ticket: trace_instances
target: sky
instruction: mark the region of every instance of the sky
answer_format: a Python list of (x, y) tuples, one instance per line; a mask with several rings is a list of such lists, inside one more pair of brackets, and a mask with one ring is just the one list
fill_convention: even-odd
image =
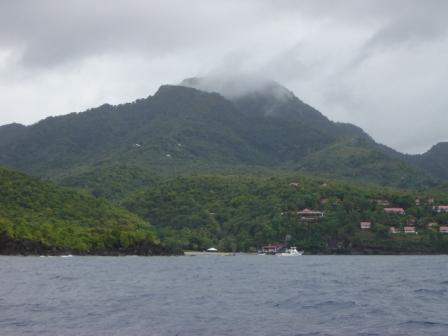
[(175, 84), (188, 77), (199, 76), (256, 75), (275, 80), (290, 89), (301, 99), (319, 110), (332, 120), (352, 123), (361, 127), (379, 142), (406, 153), (422, 153), (436, 143), (448, 139), (448, 0), (156, 0), (38, 0), (0, 0), (0, 125), (16, 122), (28, 125), (46, 117), (81, 111), (106, 103), (115, 104), (128, 102), (151, 95), (163, 84)]

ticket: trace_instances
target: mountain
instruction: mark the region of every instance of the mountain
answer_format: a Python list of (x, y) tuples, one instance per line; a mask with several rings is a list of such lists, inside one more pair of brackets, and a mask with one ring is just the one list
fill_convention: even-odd
[(300, 170), (309, 174), (324, 176), (335, 176), (367, 182), (404, 187), (421, 187), (433, 184), (432, 179), (425, 173), (419, 174), (419, 169), (407, 163), (406, 161), (386, 155), (377, 145), (362, 139), (353, 139), (340, 141), (333, 144), (311, 154), (300, 164)]
[[(131, 103), (114, 106), (106, 104), (84, 112), (48, 118), (30, 126), (8, 125), (0, 128), (0, 164), (31, 174), (57, 180), (64, 178), (70, 186), (70, 175), (75, 182), (79, 175), (95, 177), (94, 170), (123, 165), (167, 175), (175, 175), (206, 172), (248, 172), (261, 171), (274, 172), (302, 171), (402, 186), (419, 186), (433, 183), (435, 178), (441, 178), (441, 174), (434, 174), (432, 166), (419, 164), (401, 154), (376, 143), (363, 131), (354, 125), (332, 122), (318, 111), (303, 102), (287, 89), (272, 81), (237, 80), (221, 81), (194, 78), (185, 80), (181, 85), (163, 85), (154, 95)], [(438, 161), (437, 168), (445, 163)]]
[(409, 162), (427, 171), (429, 171), (436, 177), (444, 181), (448, 181), (448, 142), (441, 142), (432, 147), (429, 151), (421, 155), (408, 156), (407, 159)]
[(133, 214), (87, 194), (57, 186), (53, 184), (6, 169), (0, 168), (0, 254), (40, 254), (79, 253), (113, 254), (117, 253), (132, 254), (154, 254), (169, 253), (170, 251), (160, 245), (150, 224)]
[(320, 112), (299, 99), (290, 91), (276, 82), (270, 80), (255, 78), (215, 78), (211, 77), (207, 78), (195, 78), (186, 79), (179, 85), (195, 88), (202, 91), (219, 93), (229, 100), (233, 102), (240, 112), (252, 117), (261, 118), (272, 118), (300, 124), (320, 131), (333, 136), (351, 137), (355, 136), (370, 138), (362, 129), (350, 124), (332, 122)]
[(12, 124), (11, 124), (0, 126), (0, 144), (6, 145), (18, 140), (26, 131), (26, 126), (20, 124), (14, 123)]

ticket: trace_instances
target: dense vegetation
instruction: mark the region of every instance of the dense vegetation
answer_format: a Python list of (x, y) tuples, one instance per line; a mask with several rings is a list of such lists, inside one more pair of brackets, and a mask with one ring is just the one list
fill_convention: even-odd
[[(448, 213), (433, 213), (432, 205), (448, 203), (448, 189), (444, 186), (421, 192), (405, 189), (397, 189), (297, 175), (278, 175), (271, 177), (265, 174), (209, 175), (170, 178), (157, 176), (150, 172), (133, 167), (120, 165), (83, 172), (76, 176), (67, 178), (64, 183), (86, 190), (78, 191), (61, 187), (0, 168), (0, 252), (46, 253), (68, 251), (79, 253), (168, 253), (175, 250), (201, 250), (214, 246), (224, 251), (255, 251), (262, 246), (274, 242), (294, 244), (310, 253), (448, 253), (448, 236), (438, 233), (438, 225), (448, 225)], [(301, 220), (296, 212), (305, 208), (320, 210), (326, 215), (312, 223)], [(391, 234), (388, 229), (392, 226), (401, 229), (406, 225), (414, 225), (418, 234)], [(406, 209), (406, 215), (386, 214), (384, 202)], [(360, 230), (360, 221), (372, 221), (371, 230)], [(156, 236), (170, 249), (163, 249), (158, 243)], [(87, 190), (103, 199), (88, 195)], [(27, 241), (40, 244), (30, 246)]]
[(321, 150), (309, 155), (301, 164), (301, 171), (322, 176), (337, 176), (364, 182), (369, 182), (400, 187), (404, 187), (423, 188), (435, 185), (434, 181), (426, 174), (418, 169), (408, 165), (400, 159), (388, 157), (380, 149), (372, 147), (369, 143), (364, 140), (357, 139), (338, 142)]
[(408, 161), (417, 166), (418, 166), (427, 171), (430, 171), (433, 175), (438, 177), (443, 180), (448, 180), (448, 142), (443, 142), (435, 145), (427, 152), (421, 155), (410, 155), (406, 157), (407, 161)]
[[(128, 253), (165, 253), (154, 235), (173, 248), (201, 250), (212, 245), (226, 251), (253, 251), (265, 243), (286, 240), (309, 252), (339, 253), (448, 252), (447, 237), (437, 233), (437, 226), (428, 227), (428, 223), (448, 224), (447, 214), (434, 214), (428, 199), (447, 204), (448, 145), (439, 144), (423, 155), (405, 155), (377, 143), (361, 129), (353, 125), (333, 122), (276, 83), (270, 82), (256, 90), (237, 96), (227, 96), (183, 86), (162, 86), (154, 96), (117, 106), (105, 105), (84, 112), (48, 118), (28, 127), (16, 124), (0, 126), (0, 164), (50, 180), (62, 186), (83, 189), (79, 191), (61, 187), (0, 168), (0, 249), (18, 250), (36, 242), (34, 251), (50, 249), (97, 253), (108, 251), (124, 251)], [(297, 211), (306, 207), (322, 210), (326, 215), (315, 223), (304, 223), (297, 219)], [(377, 200), (386, 200), (392, 205), (407, 208), (404, 216), (385, 214)], [(406, 224), (415, 224), (419, 234), (389, 234), (389, 226), (401, 228)], [(373, 229), (360, 231), (360, 220), (372, 221)], [(201, 79), (190, 79), (183, 85), (201, 88)], [(367, 184), (372, 183), (409, 189), (390, 189)], [(319, 177), (303, 177), (302, 173)], [(416, 198), (424, 200), (417, 206)]]
[(54, 181), (63, 186), (74, 187), (80, 188), (86, 190), (94, 196), (114, 201), (118, 201), (123, 199), (131, 193), (143, 188), (148, 188), (159, 182), (160, 178), (152, 170), (143, 169), (137, 166), (122, 164), (109, 166), (97, 166), (93, 168), (88, 168), (75, 172), (55, 178)]
[[(269, 242), (284, 242), (286, 237), (293, 244), (309, 252), (332, 253), (349, 253), (448, 252), (448, 237), (437, 232), (437, 227), (428, 227), (428, 223), (448, 224), (448, 214), (435, 214), (432, 210), (431, 198), (440, 203), (448, 202), (447, 194), (436, 192), (429, 194), (406, 190), (390, 189), (373, 186), (302, 177), (288, 178), (233, 176), (194, 176), (177, 178), (163, 182), (147, 190), (137, 192), (124, 203), (127, 209), (152, 222), (162, 240), (167, 244), (185, 249), (199, 250), (214, 246), (227, 251), (253, 251)], [(296, 212), (305, 208), (319, 209), (326, 215), (315, 223), (301, 222)], [(391, 205), (406, 208), (406, 215), (385, 214), (381, 201), (388, 201)], [(399, 229), (408, 224), (415, 225), (418, 234), (389, 234), (389, 227), (394, 226)], [(372, 221), (372, 230), (360, 230), (360, 221)], [(415, 205), (418, 198), (420, 205)]]
[(143, 169), (149, 168), (170, 176), (185, 175), (196, 173), (234, 172), (238, 170), (266, 169), (273, 174), (279, 171), (293, 172), (302, 171), (403, 187), (433, 186), (437, 179), (448, 179), (446, 172), (448, 152), (447, 147), (440, 145), (424, 156), (407, 156), (375, 143), (369, 136), (356, 126), (332, 122), (316, 110), (301, 101), (280, 85), (271, 83), (262, 90), (234, 98), (180, 86), (162, 86), (154, 96), (131, 103), (116, 106), (106, 105), (80, 113), (48, 118), (28, 127), (13, 124), (0, 127), (0, 164), (34, 175), (57, 180), (85, 174), (99, 166), (129, 165)]
[(149, 254), (162, 251), (151, 226), (146, 222), (135, 215), (115, 206), (84, 193), (60, 187), (8, 170), (0, 168), (0, 253), (25, 253), (69, 251), (80, 253), (117, 253), (121, 251), (135, 253)]

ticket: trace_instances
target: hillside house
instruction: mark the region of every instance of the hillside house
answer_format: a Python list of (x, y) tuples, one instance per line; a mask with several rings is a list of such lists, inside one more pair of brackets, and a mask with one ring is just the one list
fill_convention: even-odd
[(271, 243), (271, 244), (264, 246), (262, 246), (261, 252), (264, 253), (270, 254), (274, 254), (278, 252), (284, 248), (284, 245), (279, 243)]
[(364, 221), (362, 222), (360, 222), (360, 229), (364, 230), (368, 230), (371, 229), (372, 224), (370, 223), (372, 222)]
[(427, 224), (427, 227), (430, 228), (434, 228), (438, 226), (439, 225), (435, 222), (431, 222)]
[(384, 208), (384, 210), (386, 213), (395, 214), (405, 215), (405, 210), (402, 208), (396, 208), (392, 207), (390, 208)]
[(444, 234), (448, 233), (448, 225), (444, 225), (439, 227), (439, 232), (442, 233), (446, 233)]
[(299, 211), (298, 210), (297, 215), (301, 221), (310, 222), (314, 222), (318, 220), (319, 218), (324, 217), (324, 213), (320, 211), (313, 210), (306, 208), (301, 211)]
[(417, 234), (416, 228), (413, 226), (404, 226), (404, 233), (407, 234)]
[(433, 211), (437, 212), (438, 213), (448, 213), (448, 205), (438, 205), (433, 207)]
[(397, 228), (393, 226), (389, 228), (389, 232), (392, 234), (395, 234), (400, 233), (400, 229)]
[(382, 199), (377, 199), (376, 202), (379, 206), (387, 207), (390, 206), (390, 202), (388, 200)]

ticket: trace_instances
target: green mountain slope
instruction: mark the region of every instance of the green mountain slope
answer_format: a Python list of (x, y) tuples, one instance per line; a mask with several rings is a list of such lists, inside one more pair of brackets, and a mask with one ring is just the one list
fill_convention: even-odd
[(447, 181), (448, 179), (448, 142), (443, 142), (434, 146), (427, 152), (421, 155), (408, 156), (407, 160), (420, 168), (430, 172), (434, 176), (442, 180)]
[(333, 144), (319, 151), (314, 152), (305, 158), (298, 168), (301, 171), (317, 175), (337, 177), (343, 177), (360, 181), (378, 183), (385, 185), (392, 185), (402, 187), (426, 187), (435, 185), (433, 178), (422, 169), (409, 165), (404, 161), (387, 155), (378, 147), (367, 141), (357, 139), (355, 140), (344, 140)]
[[(433, 164), (419, 164), (403, 155), (376, 143), (359, 128), (353, 125), (332, 122), (315, 109), (304, 103), (283, 87), (273, 82), (267, 82), (240, 95), (225, 95), (230, 90), (226, 89), (221, 94), (202, 91), (191, 87), (166, 85), (161, 87), (155, 95), (132, 103), (114, 106), (105, 105), (84, 112), (49, 118), (31, 126), (9, 125), (0, 127), (0, 164), (34, 175), (55, 179), (74, 177), (71, 186), (80, 172), (92, 171), (98, 167), (112, 167), (126, 165), (167, 175), (175, 175), (210, 172), (263, 170), (272, 171), (290, 171), (302, 166), (304, 170), (328, 175), (349, 177), (393, 185), (419, 186), (431, 180), (428, 174), (435, 178), (446, 178), (442, 172), (445, 162), (440, 160)], [(203, 87), (199, 78), (185, 81), (183, 85)], [(349, 142), (363, 142), (362, 147), (354, 148)], [(434, 162), (434, 156), (427, 155), (424, 160)], [(370, 161), (376, 158), (380, 161), (375, 164)], [(434, 174), (436, 168), (440, 173)]]
[(60, 187), (0, 167), (0, 253), (56, 253), (65, 252), (88, 253), (114, 253), (157, 254), (167, 252), (160, 246), (150, 225), (133, 214), (83, 193)]
[(131, 193), (143, 188), (148, 188), (159, 182), (160, 178), (152, 171), (128, 164), (118, 164), (110, 166), (98, 166), (88, 167), (82, 170), (76, 172), (72, 171), (66, 176), (60, 176), (54, 181), (58, 184), (69, 187), (74, 187), (84, 189), (96, 197), (103, 198), (112, 201), (117, 202), (125, 198)]

